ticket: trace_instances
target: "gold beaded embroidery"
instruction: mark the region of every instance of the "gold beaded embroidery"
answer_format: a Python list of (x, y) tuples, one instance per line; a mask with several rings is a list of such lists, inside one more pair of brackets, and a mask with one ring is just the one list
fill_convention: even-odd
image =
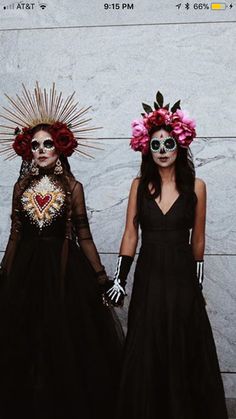
[(61, 213), (65, 202), (65, 194), (61, 187), (57, 185), (45, 174), (41, 179), (32, 185), (22, 194), (21, 201), (24, 209), (30, 218), (32, 222), (38, 226), (40, 230), (44, 227), (50, 225), (55, 218)]

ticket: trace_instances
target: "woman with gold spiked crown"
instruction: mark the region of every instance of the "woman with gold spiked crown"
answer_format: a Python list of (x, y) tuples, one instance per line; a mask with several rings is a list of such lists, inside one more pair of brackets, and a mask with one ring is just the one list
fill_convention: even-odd
[(107, 282), (107, 276), (93, 241), (88, 222), (82, 184), (74, 178), (67, 159), (74, 151), (86, 156), (85, 147), (93, 147), (85, 134), (95, 128), (88, 128), (85, 116), (89, 108), (79, 110), (73, 94), (63, 101), (61, 93), (57, 94), (54, 83), (49, 94), (37, 84), (32, 95), (23, 85), (23, 94), (15, 99), (7, 97), (11, 105), (1, 117), (8, 121), (2, 127), (0, 146), (9, 159), (16, 153), (23, 161), (19, 178), (14, 187), (12, 206), (12, 219), (11, 232), (1, 267), (0, 298), (0, 419), (12, 419), (24, 415), (25, 419), (69, 419), (77, 418), (90, 419), (111, 417), (120, 359), (122, 332), (112, 310), (107, 304), (104, 292)]

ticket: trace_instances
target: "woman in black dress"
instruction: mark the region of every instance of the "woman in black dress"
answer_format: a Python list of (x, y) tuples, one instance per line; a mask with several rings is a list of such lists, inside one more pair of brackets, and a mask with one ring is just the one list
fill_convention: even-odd
[[(1, 266), (0, 301), (0, 419), (14, 419), (21, 416), (27, 419), (82, 419), (112, 418), (120, 363), (122, 332), (113, 312), (108, 306), (104, 297), (107, 276), (93, 241), (87, 217), (82, 183), (76, 180), (71, 172), (67, 158), (82, 142), (81, 149), (85, 143), (77, 137), (88, 130), (81, 121), (81, 111), (59, 113), (57, 97), (55, 90), (48, 105), (46, 94), (44, 104), (41, 89), (36, 86), (33, 118), (18, 103), (24, 115), (18, 114), (13, 121), (22, 126), (22, 130), (17, 128), (13, 144), (14, 151), (24, 159), (22, 174), (14, 186), (11, 234)], [(70, 125), (70, 118), (75, 122)]]
[(133, 121), (133, 137), (131, 141), (131, 147), (142, 152), (141, 175), (132, 182), (128, 205), (126, 225), (120, 249), (113, 285), (107, 293), (114, 305), (122, 305), (125, 294), (126, 279), (135, 254), (138, 241), (138, 224), (142, 233), (142, 242), (136, 266), (128, 319), (128, 333), (125, 347), (124, 360), (116, 418), (145, 419), (227, 419), (227, 414), (224, 395), (215, 346), (202, 292), (204, 243), (205, 239), (206, 186), (202, 180), (195, 178), (195, 172), (188, 146), (196, 135), (194, 121), (190, 120), (180, 109), (180, 102), (176, 103), (169, 112), (169, 106), (163, 106), (163, 96), (158, 91), (154, 110), (144, 104), (145, 113), (142, 119)]

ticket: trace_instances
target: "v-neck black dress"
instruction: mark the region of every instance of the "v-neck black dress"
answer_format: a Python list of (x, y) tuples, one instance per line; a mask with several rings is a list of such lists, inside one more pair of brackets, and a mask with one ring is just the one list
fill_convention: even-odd
[(128, 331), (125, 350), (120, 394), (118, 402), (117, 418), (146, 419), (227, 419), (227, 414), (223, 388), (213, 336), (205, 307), (205, 302), (196, 277), (194, 259), (189, 241), (190, 232), (194, 222), (196, 195), (192, 193), (180, 195), (165, 215), (154, 200), (143, 197), (140, 218), (142, 234), (142, 243), (136, 267), (128, 320)]

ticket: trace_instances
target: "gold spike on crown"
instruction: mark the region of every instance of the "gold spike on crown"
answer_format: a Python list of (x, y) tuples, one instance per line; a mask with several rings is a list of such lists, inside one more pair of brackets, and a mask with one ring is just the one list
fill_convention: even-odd
[(0, 154), (6, 154), (7, 159), (15, 157), (15, 153), (12, 147), (14, 138), (23, 128), (27, 128), (31, 129), (40, 124), (54, 124), (57, 122), (65, 123), (69, 129), (73, 134), (77, 144), (75, 151), (86, 156), (93, 157), (80, 149), (83, 147), (94, 148), (98, 149), (100, 148), (88, 143), (89, 140), (97, 140), (88, 136), (86, 134), (101, 127), (88, 127), (87, 125), (91, 118), (86, 118), (85, 116), (91, 107), (83, 108), (78, 109), (78, 102), (74, 102), (74, 92), (63, 101), (62, 92), (57, 93), (54, 82), (48, 93), (45, 88), (41, 89), (37, 81), (36, 86), (32, 94), (23, 84), (22, 96), (16, 95), (16, 100), (5, 94), (10, 104), (10, 108), (2, 107), (6, 113), (0, 115), (0, 117), (6, 121), (11, 125), (0, 125), (5, 130), (0, 133)]

